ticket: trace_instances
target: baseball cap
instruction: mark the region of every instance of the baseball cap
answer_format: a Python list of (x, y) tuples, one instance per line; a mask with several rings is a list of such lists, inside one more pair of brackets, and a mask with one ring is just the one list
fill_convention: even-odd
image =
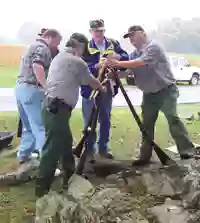
[(104, 20), (102, 19), (98, 19), (96, 20), (92, 20), (88, 23), (90, 23), (90, 29), (97, 30), (103, 30), (101, 31), (105, 30), (104, 24)]
[[(87, 48), (89, 40), (88, 39), (84, 34), (80, 33), (73, 33), (70, 38), (71, 39), (75, 40), (79, 43), (82, 44), (83, 48), (84, 46), (84, 52), (83, 56), (86, 56), (88, 53), (88, 46)], [(67, 48), (67, 43), (66, 46)]]
[(37, 34), (40, 36), (42, 36), (47, 30), (47, 28), (42, 28), (40, 32), (40, 33)]
[(139, 25), (136, 25), (129, 27), (128, 32), (122, 37), (126, 38), (130, 37), (130, 35), (137, 31), (141, 31), (144, 32), (144, 29)]
[(73, 33), (70, 38), (70, 39), (74, 39), (81, 43), (86, 44), (87, 46), (88, 42), (88, 38), (83, 34), (79, 33)]
[(42, 32), (42, 36), (45, 38), (46, 37), (50, 37), (54, 38), (58, 37), (62, 38), (62, 37), (59, 31), (55, 29), (45, 29), (47, 30), (43, 33)]

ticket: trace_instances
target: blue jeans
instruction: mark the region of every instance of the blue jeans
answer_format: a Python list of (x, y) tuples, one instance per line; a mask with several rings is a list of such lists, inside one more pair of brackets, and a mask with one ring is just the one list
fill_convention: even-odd
[(41, 115), (41, 110), (42, 110), (41, 106), (44, 96), (44, 91), (40, 88), (36, 86), (23, 83), (24, 84), (17, 84), (15, 91), (17, 103), (17, 105), (20, 117), (22, 121), (23, 128), (20, 145), (17, 157), (20, 161), (26, 161), (34, 150), (38, 150), (40, 153), (42, 149), (45, 141), (45, 131), (42, 120)]
[[(110, 134), (110, 123), (112, 104), (112, 96), (110, 93), (106, 93), (102, 95), (100, 103), (99, 122), (100, 126), (99, 127), (99, 133), (98, 148), (99, 152), (108, 152), (108, 146)], [(86, 126), (90, 118), (93, 106), (94, 106), (94, 100), (86, 99), (87, 98), (82, 98), (82, 112), (84, 121), (84, 125)], [(96, 132), (95, 134), (91, 136), (88, 142), (89, 148), (91, 151), (95, 152), (96, 148), (95, 146), (96, 142)]]

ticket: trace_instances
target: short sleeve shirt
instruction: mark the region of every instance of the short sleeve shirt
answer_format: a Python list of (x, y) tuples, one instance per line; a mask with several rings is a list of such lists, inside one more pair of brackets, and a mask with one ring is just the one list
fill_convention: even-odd
[(47, 77), (48, 70), (52, 59), (51, 56), (51, 52), (49, 48), (45, 42), (41, 39), (38, 39), (34, 44), (30, 46), (23, 56), (21, 60), (20, 69), (20, 73), (18, 77), (18, 82), (23, 83), (30, 83), (38, 85), (37, 84), (37, 80), (35, 74), (34, 74), (32, 66), (34, 63), (41, 64), (44, 68)]
[(79, 86), (82, 85), (88, 85), (93, 77), (92, 76), (87, 65), (82, 59), (72, 55), (69, 53), (65, 52), (61, 52), (56, 56), (52, 62), (50, 67), (48, 76), (47, 81), (46, 91), (46, 95), (52, 97), (56, 97), (62, 99), (69, 105), (73, 108), (76, 106), (78, 100), (79, 92)]
[(165, 88), (174, 83), (175, 83), (175, 81), (170, 65), (169, 61), (164, 49), (163, 48), (157, 41), (152, 40), (147, 43), (140, 52), (134, 52), (130, 55), (130, 59), (133, 60), (138, 58), (146, 62), (146, 66), (140, 67), (133, 69), (129, 69), (128, 72), (132, 74), (134, 74), (135, 81), (138, 87), (145, 93), (155, 93)]

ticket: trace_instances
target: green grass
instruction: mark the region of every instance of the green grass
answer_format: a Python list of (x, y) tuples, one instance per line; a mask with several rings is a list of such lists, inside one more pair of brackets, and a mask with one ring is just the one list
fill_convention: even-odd
[[(19, 67), (18, 66), (14, 67), (10, 67), (2, 66), (0, 68), (0, 88), (4, 87), (7, 88), (11, 88), (15, 87), (15, 85), (17, 77), (19, 71)], [(186, 54), (168, 53), (170, 55), (184, 56), (190, 63), (192, 65), (200, 67), (200, 56), (198, 55)], [(124, 80), (122, 80), (123, 84), (126, 85), (126, 81)]]
[(15, 87), (16, 80), (18, 75), (18, 72), (19, 68), (17, 67), (12, 67), (0, 66), (0, 88), (11, 88)]
[[(34, 187), (34, 182), (30, 182), (19, 187), (8, 187), (0, 188), (0, 223), (19, 223), (23, 222), (22, 218), (26, 217), (33, 214), (35, 206)], [(112, 114), (112, 130), (110, 147), (117, 158), (131, 158), (140, 141), (141, 135), (137, 126), (134, 121), (128, 109), (120, 108), (114, 108)], [(161, 114), (157, 122), (156, 129), (156, 141), (163, 149), (174, 143), (169, 133), (166, 121), (163, 115)], [(9, 112), (5, 113), (3, 111), (0, 115), (0, 130), (16, 131), (17, 127), (18, 117), (16, 112)], [(15, 152), (8, 155), (4, 152), (0, 157), (0, 172), (11, 171), (17, 166), (16, 156)], [(78, 142), (81, 136), (81, 132), (83, 127), (79, 108), (73, 112), (71, 123), (75, 142)], [(195, 121), (192, 123), (185, 122), (189, 132), (190, 136), (195, 143), (200, 143), (200, 121)], [(197, 112), (200, 111), (200, 103), (195, 105), (182, 105), (178, 107), (179, 113), (182, 117), (194, 114), (197, 116)], [(18, 140), (14, 138), (13, 145), (17, 146)], [(140, 114), (140, 110), (138, 107), (137, 110)]]

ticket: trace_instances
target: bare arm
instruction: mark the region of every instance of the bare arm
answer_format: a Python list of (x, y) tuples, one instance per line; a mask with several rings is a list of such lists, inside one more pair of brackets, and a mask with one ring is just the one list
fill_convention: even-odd
[(80, 61), (77, 61), (76, 67), (78, 68), (77, 78), (78, 78), (80, 85), (89, 85), (91, 88), (96, 89), (97, 89), (102, 92), (106, 92), (105, 91), (100, 82), (100, 81), (93, 76), (90, 71), (87, 64), (82, 60), (78, 60)]
[(46, 81), (44, 68), (41, 64), (35, 63), (33, 63), (32, 68), (33, 66), (33, 71), (35, 75), (38, 82), (39, 84), (40, 82), (40, 84), (44, 89)]
[(108, 64), (115, 67), (120, 67), (129, 69), (133, 69), (147, 65), (151, 64), (155, 64), (157, 63), (160, 56), (160, 51), (161, 53), (160, 46), (156, 44), (152, 45), (147, 46), (147, 47), (140, 57), (140, 58), (132, 60), (126, 61), (119, 61), (111, 59), (109, 59)]
[(136, 60), (122, 61), (117, 61), (116, 63), (117, 67), (121, 67), (129, 69), (133, 69), (138, 67), (145, 66), (146, 64), (146, 62), (144, 60), (140, 59), (134, 59)]
[(99, 91), (104, 92), (105, 91), (100, 82), (99, 83), (99, 79), (98, 81), (93, 75), (90, 75), (90, 79), (88, 83), (90, 87), (94, 89), (98, 89)]
[[(49, 47), (43, 46), (39, 46), (35, 51), (32, 57), (32, 65), (33, 71), (39, 84), (44, 88), (45, 87), (46, 79), (45, 70), (44, 68), (46, 64), (47, 66), (47, 56), (50, 52), (48, 48)], [(50, 59), (49, 61), (48, 60), (50, 66)]]

